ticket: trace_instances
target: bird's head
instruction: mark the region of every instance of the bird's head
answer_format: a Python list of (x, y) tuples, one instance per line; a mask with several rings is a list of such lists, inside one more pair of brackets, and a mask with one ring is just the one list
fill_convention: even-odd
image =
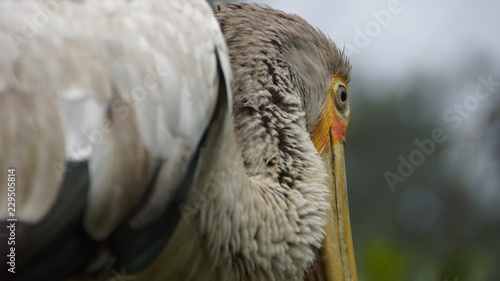
[[(246, 97), (243, 103), (239, 101), (241, 93), (254, 92), (260, 87), (268, 90), (268, 76), (271, 72), (272, 83), (278, 86), (276, 92), (287, 92), (293, 101), (285, 101), (295, 109), (295, 100), (299, 100), (299, 110), (303, 115), (304, 125), (326, 169), (327, 177), (326, 182), (331, 195), (328, 200), (330, 207), (326, 214), (325, 236), (314, 275), (315, 280), (357, 280), (357, 275), (350, 226), (345, 176), (344, 148), (350, 117), (349, 83), (351, 66), (343, 52), (337, 48), (330, 38), (298, 16), (284, 13), (264, 6), (240, 4), (236, 5), (224, 4), (225, 9), (235, 10), (232, 14), (217, 14), (228, 42), (236, 79), (234, 85), (237, 104), (248, 107)], [(276, 103), (284, 98), (278, 96)]]

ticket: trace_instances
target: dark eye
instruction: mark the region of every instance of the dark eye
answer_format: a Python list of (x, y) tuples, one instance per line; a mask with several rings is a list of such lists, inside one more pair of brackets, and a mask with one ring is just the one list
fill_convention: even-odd
[(348, 100), (348, 96), (346, 88), (343, 86), (339, 85), (337, 89), (336, 97), (336, 103), (338, 107), (342, 109), (343, 108), (346, 106)]

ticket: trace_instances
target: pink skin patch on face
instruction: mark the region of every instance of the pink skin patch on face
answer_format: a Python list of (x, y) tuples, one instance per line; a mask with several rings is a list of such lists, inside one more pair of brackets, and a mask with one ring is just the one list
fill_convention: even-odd
[(345, 125), (340, 121), (336, 118), (335, 119), (332, 126), (333, 127), (331, 127), (334, 133), (335, 138), (339, 141), (345, 141), (346, 129)]

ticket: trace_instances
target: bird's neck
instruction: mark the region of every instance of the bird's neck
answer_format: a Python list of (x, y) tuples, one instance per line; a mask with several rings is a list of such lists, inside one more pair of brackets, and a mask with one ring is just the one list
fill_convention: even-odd
[[(209, 270), (215, 269), (214, 280), (269, 280), (271, 275), (279, 278), (273, 280), (300, 280), (303, 273), (313, 259), (323, 237), (323, 227), (322, 214), (328, 207), (326, 200), (328, 193), (324, 183), (325, 175), (322, 162), (318, 156), (305, 127), (305, 122), (299, 99), (293, 94), (286, 67), (276, 60), (255, 61), (255, 69), (232, 69), (240, 75), (248, 75), (249, 79), (235, 77), (233, 115), (228, 110), (222, 115), (219, 110), (205, 141), (199, 173), (187, 203), (183, 207), (183, 218), (169, 245), (172, 254), (177, 249), (192, 249), (192, 251), (174, 256), (179, 265), (186, 263), (193, 267), (193, 261), (205, 261), (207, 265), (199, 263), (195, 266)], [(207, 274), (202, 270), (192, 273), (198, 275), (191, 280), (207, 280)]]

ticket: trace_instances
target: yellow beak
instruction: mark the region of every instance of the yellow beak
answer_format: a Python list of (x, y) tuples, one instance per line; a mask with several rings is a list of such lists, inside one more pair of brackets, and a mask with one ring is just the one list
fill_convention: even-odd
[(321, 156), (326, 164), (328, 174), (327, 183), (331, 190), (332, 195), (329, 202), (331, 207), (326, 214), (327, 222), (325, 226), (325, 230), (326, 234), (323, 242), (323, 246), (320, 252), (312, 272), (307, 277), (308, 281), (358, 281), (349, 215), (345, 170), (344, 151), (344, 142), (334, 137), (333, 128), (330, 131), (330, 142), (331, 146), (326, 146), (319, 150)]
[[(330, 131), (330, 140), (331, 146), (324, 151), (322, 156), (327, 164), (327, 168), (329, 175), (328, 180), (328, 184), (331, 188), (332, 195), (330, 199), (331, 208), (327, 214), (327, 223), (325, 227), (326, 235), (323, 243), (323, 247), (320, 252), (319, 262), (323, 272), (324, 280), (331, 281), (345, 281), (358, 280), (351, 231), (346, 184), (344, 153), (344, 143), (336, 138), (332, 129)], [(329, 151), (332, 155), (327, 155)]]
[(339, 75), (334, 75), (331, 80), (330, 88), (327, 96), (325, 108), (321, 118), (311, 136), (313, 142), (326, 167), (328, 175), (326, 184), (330, 187), (331, 195), (329, 202), (330, 208), (326, 214), (325, 237), (316, 263), (311, 273), (307, 277), (308, 281), (358, 281), (351, 231), (346, 184), (346, 180), (344, 151), (345, 135), (349, 122), (348, 101), (344, 98), (342, 107), (338, 108), (334, 97), (340, 85), (347, 87), (345, 82)]

